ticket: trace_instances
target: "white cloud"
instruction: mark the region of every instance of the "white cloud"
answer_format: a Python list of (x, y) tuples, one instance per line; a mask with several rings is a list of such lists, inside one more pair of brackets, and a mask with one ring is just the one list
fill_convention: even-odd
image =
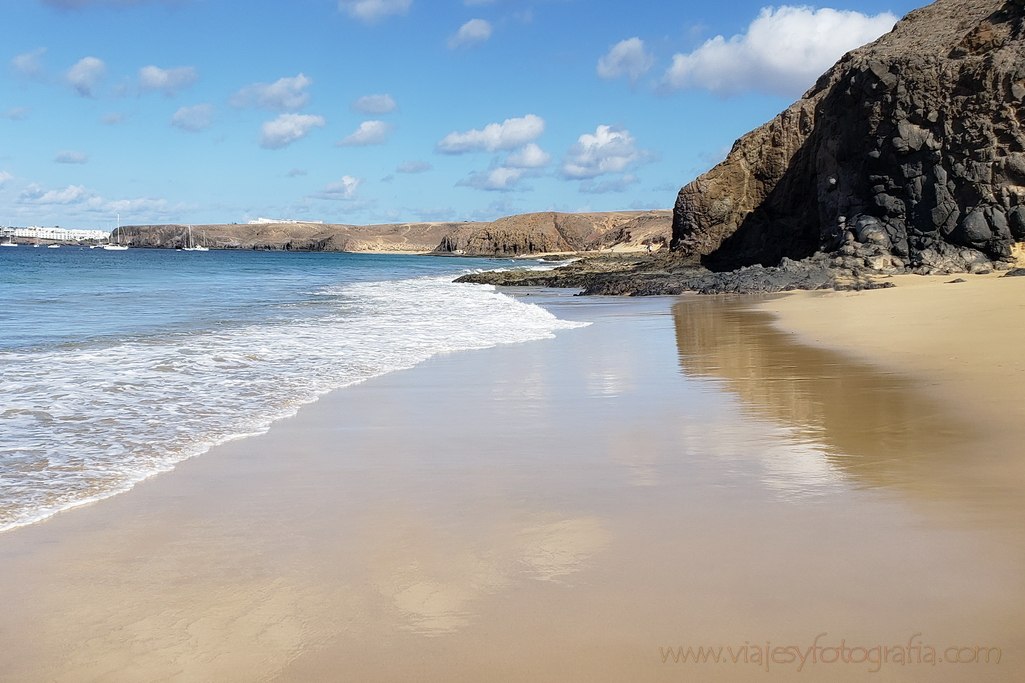
[(412, 0), (339, 0), (339, 9), (355, 19), (369, 23), (375, 22), (389, 16), (406, 14), (412, 4)]
[(13, 175), (6, 171), (0, 171), (0, 188), (15, 177)]
[(322, 127), (327, 123), (322, 116), (298, 114), (282, 114), (273, 120), (266, 122), (262, 125), (260, 146), (269, 149), (279, 149), (307, 136), (315, 128)]
[(30, 113), (30, 109), (26, 107), (14, 107), (3, 111), (5, 112), (0, 113), (0, 117), (13, 121), (18, 121), (26, 119)]
[(672, 66), (665, 73), (664, 84), (668, 89), (701, 88), (724, 95), (730, 95), (751, 90), (787, 96), (797, 96), (809, 87), (845, 53), (876, 38), (892, 28), (898, 17), (888, 12), (870, 16), (858, 12), (783, 5), (777, 8), (765, 7), (744, 33), (727, 38), (720, 35), (707, 41), (693, 52), (674, 55)]
[(448, 43), (449, 48), (453, 49), (475, 45), (487, 41), (491, 37), (493, 30), (491, 25), (488, 21), (481, 19), (471, 19), (462, 25), (455, 34), (450, 37)]
[(144, 90), (154, 90), (163, 92), (170, 97), (197, 80), (198, 76), (195, 67), (177, 67), (166, 69), (151, 65), (142, 68), (139, 72), (139, 85)]
[(423, 173), (432, 170), (432, 166), (430, 163), (422, 161), (407, 161), (400, 164), (396, 169), (396, 173), (411, 174)]
[(117, 112), (112, 112), (105, 115), (101, 118), (101, 122), (105, 125), (118, 125), (124, 122), (125, 118), (124, 114)]
[(529, 143), (522, 148), (510, 154), (505, 163), (505, 166), (513, 168), (534, 169), (546, 166), (550, 160), (550, 155), (541, 148), (535, 143)]
[(106, 66), (103, 61), (95, 57), (88, 56), (80, 60), (67, 71), (66, 78), (69, 84), (83, 97), (92, 97), (98, 84), (103, 78), (106, 72)]
[(114, 213), (129, 214), (138, 218), (146, 216), (167, 216), (171, 211), (167, 199), (150, 197), (110, 200), (106, 200), (100, 197), (96, 197), (89, 200), (88, 205), (91, 209), (99, 213), (106, 214)]
[(308, 171), (304, 169), (298, 168), (293, 168), (288, 171), (286, 175), (290, 178), (301, 177), (308, 175)]
[(542, 118), (532, 114), (523, 117), (508, 119), (501, 123), (490, 123), (483, 129), (475, 129), (464, 132), (451, 132), (437, 144), (437, 151), (447, 154), (459, 154), (476, 151), (488, 151), (511, 150), (536, 140), (544, 131), (545, 123)]
[(393, 112), (397, 107), (395, 100), (388, 94), (375, 94), (361, 97), (353, 103), (352, 108), (356, 111), (360, 113), (372, 115), (380, 115)]
[(83, 186), (71, 185), (59, 190), (45, 190), (36, 184), (31, 184), (22, 191), (18, 199), (22, 203), (38, 205), (56, 204), (65, 205), (79, 203), (88, 199), (88, 193)]
[(597, 74), (604, 79), (616, 79), (624, 76), (635, 82), (642, 76), (650, 70), (654, 63), (654, 59), (646, 50), (643, 41), (636, 36), (622, 41), (613, 46), (608, 52), (600, 58), (597, 64)]
[(320, 192), (313, 196), (322, 199), (341, 201), (350, 201), (356, 198), (358, 189), (362, 183), (362, 179), (354, 176), (345, 175), (338, 181), (330, 183)]
[(393, 129), (392, 125), (380, 120), (371, 120), (362, 122), (356, 131), (349, 135), (339, 142), (339, 146), (366, 146), (383, 144), (387, 139)]
[(43, 47), (18, 55), (11, 59), (11, 66), (15, 72), (22, 76), (29, 78), (39, 78), (43, 76), (44, 70), (41, 60), (47, 49)]
[(67, 164), (83, 164), (87, 163), (89, 158), (87, 154), (79, 151), (66, 150), (60, 152), (55, 156), (54, 160), (56, 163)]
[(615, 128), (607, 125), (599, 125), (593, 134), (587, 133), (580, 136), (577, 143), (571, 147), (563, 164), (562, 171), (565, 177), (575, 179), (588, 179), (606, 174), (622, 172), (645, 157), (645, 153), (637, 148), (634, 139), (628, 130)]
[(457, 185), (472, 187), (476, 189), (505, 192), (514, 190), (519, 182), (527, 172), (523, 169), (501, 166), (485, 172), (471, 174), (467, 179), (460, 181)]
[(181, 130), (189, 132), (198, 132), (209, 128), (213, 122), (214, 107), (209, 104), (201, 104), (197, 105), (180, 107), (172, 116), (171, 121), (171, 125)]
[(308, 87), (312, 84), (313, 80), (301, 73), (294, 77), (283, 77), (272, 83), (255, 83), (241, 89), (231, 99), (231, 105), (238, 107), (259, 107), (267, 109), (283, 111), (294, 111), (304, 106), (309, 101)]

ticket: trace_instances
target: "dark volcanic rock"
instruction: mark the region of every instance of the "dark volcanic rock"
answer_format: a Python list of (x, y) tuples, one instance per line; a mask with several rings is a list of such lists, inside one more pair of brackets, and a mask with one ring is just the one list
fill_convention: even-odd
[(1015, 268), (1005, 273), (1004, 277), (1021, 277), (1025, 276), (1025, 268)]
[(681, 190), (674, 209), (673, 248), (685, 254), (698, 255), (713, 270), (779, 263), (783, 257), (800, 259), (821, 251), (834, 252), (849, 244), (872, 245), (901, 263), (921, 273), (978, 272), (983, 261), (1009, 258), (1013, 242), (1025, 239), (1025, 132), (1021, 127), (1025, 89), (1025, 0), (942, 0), (908, 15), (890, 34), (843, 57), (806, 95), (771, 122), (738, 140), (725, 161)]
[(778, 266), (767, 267), (758, 264), (726, 272), (713, 272), (689, 259), (664, 254), (654, 258), (620, 258), (598, 257), (582, 260), (561, 268), (546, 271), (526, 270), (490, 271), (460, 277), (457, 282), (511, 286), (531, 286), (577, 288), (585, 295), (623, 295), (634, 296), (675, 295), (687, 292), (707, 294), (744, 294), (823, 289), (856, 290), (893, 287), (892, 283), (875, 281), (870, 277), (879, 273), (864, 268), (862, 257), (852, 257), (853, 268), (837, 262), (834, 257), (821, 253), (800, 261), (784, 258)]

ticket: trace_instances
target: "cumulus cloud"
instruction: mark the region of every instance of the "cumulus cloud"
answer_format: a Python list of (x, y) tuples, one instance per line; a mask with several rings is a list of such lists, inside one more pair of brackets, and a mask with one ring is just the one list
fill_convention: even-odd
[(89, 194), (83, 186), (77, 185), (70, 185), (60, 190), (46, 190), (34, 183), (24, 189), (19, 196), (19, 202), (29, 204), (39, 205), (54, 204), (66, 205), (83, 202), (89, 198)]
[(483, 19), (471, 19), (462, 25), (455, 34), (449, 38), (448, 45), (450, 49), (456, 49), (462, 47), (466, 47), (485, 42), (491, 37), (493, 30), (491, 24), (487, 21)]
[(506, 159), (505, 166), (513, 168), (530, 169), (534, 169), (546, 166), (550, 160), (550, 155), (541, 148), (535, 143), (529, 143), (522, 148), (514, 152)]
[(664, 78), (664, 86), (668, 89), (702, 88), (726, 96), (748, 91), (754, 91), (795, 97), (812, 85), (816, 79), (845, 53), (876, 38), (892, 29), (898, 17), (888, 12), (870, 16), (859, 12), (783, 5), (777, 8), (765, 7), (744, 33), (727, 38), (720, 35), (709, 40), (692, 52), (676, 55)]
[(585, 133), (579, 137), (577, 143), (572, 146), (563, 163), (562, 172), (565, 177), (573, 179), (590, 179), (601, 175), (622, 172), (645, 157), (645, 153), (637, 148), (633, 137), (628, 130), (616, 128), (606, 125), (599, 125), (594, 133)]
[(597, 64), (597, 74), (604, 79), (614, 79), (622, 77), (626, 77), (635, 82), (652, 68), (655, 59), (646, 51), (643, 40), (637, 37), (633, 37), (619, 42), (600, 58)]
[(303, 138), (316, 128), (322, 127), (327, 123), (322, 116), (297, 114), (282, 114), (276, 118), (263, 124), (261, 130), (261, 138), (260, 145), (267, 149), (279, 149)]
[(412, 4), (412, 0), (339, 0), (339, 9), (355, 19), (368, 23), (372, 23), (390, 16), (406, 14)]
[(187, 132), (198, 132), (208, 128), (213, 124), (214, 107), (209, 104), (201, 104), (197, 105), (180, 107), (172, 116), (170, 124), (174, 127)]
[(390, 94), (374, 94), (361, 97), (352, 104), (352, 108), (357, 112), (370, 115), (381, 115), (393, 112), (397, 108), (397, 104)]
[(519, 118), (510, 118), (501, 123), (490, 123), (482, 129), (474, 129), (464, 132), (453, 132), (444, 137), (437, 145), (437, 151), (447, 154), (459, 154), (477, 151), (501, 151), (514, 149), (535, 141), (544, 131), (545, 123), (542, 118), (532, 114)]
[(66, 74), (66, 79), (79, 95), (86, 97), (93, 97), (96, 88), (105, 75), (106, 71), (106, 66), (104, 62), (96, 57), (89, 56), (83, 58), (70, 68)]
[(87, 163), (89, 158), (87, 154), (79, 151), (67, 150), (59, 152), (54, 159), (55, 163), (68, 164), (83, 164)]
[(160, 91), (169, 96), (174, 95), (182, 89), (197, 81), (198, 75), (194, 67), (176, 67), (166, 69), (151, 65), (142, 68), (139, 72), (139, 84), (141, 89), (145, 90)]
[(387, 139), (393, 129), (392, 125), (380, 120), (363, 121), (359, 126), (356, 131), (349, 135), (339, 142), (339, 146), (366, 146), (383, 144)]
[(314, 196), (321, 199), (340, 201), (350, 201), (356, 199), (358, 189), (362, 183), (362, 179), (355, 176), (345, 175), (338, 181), (330, 183), (321, 191), (315, 194)]
[(503, 165), (484, 172), (474, 173), (457, 184), (461, 186), (465, 186), (487, 191), (508, 192), (516, 189), (519, 182), (525, 177), (526, 173), (524, 169), (510, 168)]
[(7, 171), (0, 171), (0, 188), (15, 177)]
[(430, 163), (422, 161), (407, 161), (400, 164), (396, 169), (396, 173), (411, 174), (423, 173), (432, 170), (432, 166)]
[(258, 107), (272, 110), (285, 111), (293, 111), (305, 106), (309, 99), (308, 89), (313, 80), (301, 73), (294, 77), (283, 77), (272, 83), (255, 83), (241, 89), (231, 99), (231, 105), (238, 107)]
[(41, 78), (44, 74), (44, 68), (42, 64), (42, 57), (47, 51), (45, 47), (41, 47), (34, 50), (16, 55), (11, 61), (11, 68), (18, 74), (24, 77), (36, 79)]

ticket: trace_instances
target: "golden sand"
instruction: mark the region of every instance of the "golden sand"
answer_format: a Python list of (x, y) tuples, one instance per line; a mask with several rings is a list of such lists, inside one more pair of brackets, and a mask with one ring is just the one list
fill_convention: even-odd
[[(867, 680), (959, 681), (1019, 680), (1025, 670), (1025, 535), (1021, 489), (993, 466), (965, 476), (983, 438), (1021, 438), (1021, 424), (960, 407), (964, 398), (1018, 390), (999, 374), (944, 374), (948, 357), (922, 360), (912, 345), (936, 343), (929, 327), (909, 325), (891, 338), (899, 356), (861, 327), (875, 321), (885, 332), (933, 297), (925, 285), (853, 296), (797, 296), (766, 303), (811, 342), (779, 329), (748, 299), (690, 297), (644, 301), (576, 299), (528, 292), (561, 316), (595, 323), (550, 340), (446, 356), (330, 395), (261, 436), (223, 445), (117, 497), (0, 536), (0, 679), (20, 681), (238, 680), (491, 681)], [(921, 656), (922, 647), (996, 647), (1001, 661), (946, 664), (848, 662), (807, 664), (759, 661), (760, 647), (833, 648), (908, 646), (906, 660)], [(964, 297), (965, 314), (995, 305), (974, 338), (985, 351), (1002, 347), (994, 328), (1013, 327), (993, 296), (1014, 299), (1025, 281), (935, 286), (941, 296)], [(735, 660), (716, 665), (674, 662), (677, 647), (733, 647)], [(965, 376), (994, 382), (977, 390), (959, 385)], [(825, 347), (856, 350), (861, 359)]]

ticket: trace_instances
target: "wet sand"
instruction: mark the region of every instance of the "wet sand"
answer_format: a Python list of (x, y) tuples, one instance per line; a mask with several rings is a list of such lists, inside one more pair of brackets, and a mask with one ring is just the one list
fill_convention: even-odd
[[(530, 296), (563, 317), (595, 323), (547, 341), (455, 354), (330, 395), (259, 437), (226, 444), (120, 496), (0, 536), (0, 680), (425, 680), (452, 681), (793, 680), (799, 661), (759, 663), (758, 647), (819, 646), (821, 659), (843, 640), (848, 648), (908, 645), (905, 660), (921, 660), (926, 647), (1000, 647), (1000, 664), (894, 663), (810, 663), (802, 668), (807, 680), (863, 680), (878, 668), (880, 680), (1019, 680), (1025, 671), (1025, 497), (993, 468), (966, 468), (990, 429), (915, 374), (825, 348), (829, 342), (795, 339), (749, 300), (691, 297), (642, 301), (580, 299), (533, 291)], [(667, 647), (733, 646), (736, 663), (676, 663)], [(876, 657), (854, 648), (847, 659)]]

